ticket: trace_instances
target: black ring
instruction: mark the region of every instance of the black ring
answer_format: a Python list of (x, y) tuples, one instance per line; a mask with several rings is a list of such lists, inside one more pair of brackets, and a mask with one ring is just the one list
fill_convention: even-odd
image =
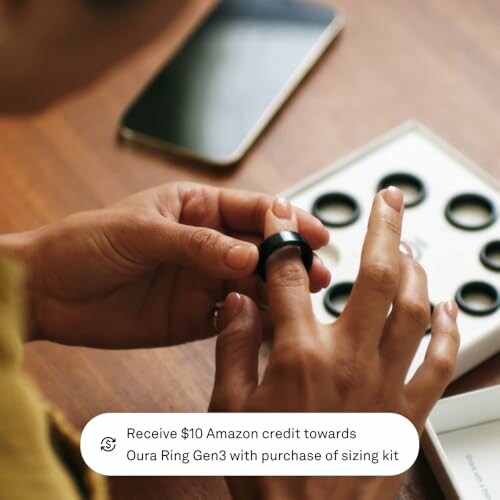
[[(424, 333), (424, 336), (432, 333), (432, 319), (431, 322), (426, 329)], [(434, 304), (431, 302), (430, 303), (430, 311), (431, 319), (433, 314), (435, 308)]]
[[(445, 210), (445, 216), (449, 223), (463, 230), (480, 230), (488, 227), (496, 221), (497, 215), (495, 207), (493, 203), (489, 199), (482, 195), (474, 193), (465, 193), (453, 197), (447, 204)], [(484, 223), (477, 225), (468, 225), (461, 222), (454, 216), (453, 211), (459, 207), (467, 204), (475, 205), (483, 208), (489, 212), (489, 218)]]
[[(478, 316), (484, 316), (495, 312), (500, 307), (500, 294), (496, 288), (488, 283), (480, 281), (472, 281), (463, 285), (457, 290), (455, 298), (458, 305), (463, 311), (471, 315)], [(469, 306), (466, 300), (466, 295), (475, 292), (483, 294), (491, 298), (492, 304), (490, 307), (483, 309), (474, 308)]]
[[(351, 196), (347, 194), (339, 192), (331, 192), (322, 195), (316, 199), (312, 207), (312, 214), (322, 222), (325, 226), (334, 227), (344, 227), (352, 224), (359, 218), (361, 211), (358, 202)], [(339, 222), (332, 221), (322, 216), (321, 210), (326, 206), (334, 203), (344, 205), (351, 209), (352, 213), (351, 217)]]
[(313, 259), (313, 252), (311, 248), (299, 233), (291, 231), (281, 231), (283, 232), (276, 233), (264, 240), (259, 246), (259, 260), (257, 268), (257, 272), (264, 282), (266, 279), (266, 262), (271, 255), (278, 250), (287, 246), (296, 246), (300, 248), (303, 263), (307, 271), (309, 271), (312, 265)]
[(329, 288), (326, 293), (324, 297), (324, 306), (327, 311), (334, 316), (337, 317), (343, 312), (336, 308), (334, 304), (335, 298), (341, 296), (350, 296), (353, 286), (353, 282), (341, 282)]
[(480, 259), (483, 265), (489, 269), (495, 271), (500, 271), (500, 264), (492, 260), (490, 256), (493, 252), (500, 252), (500, 240), (495, 240), (490, 242), (483, 246), (480, 253)]
[(377, 187), (377, 192), (392, 185), (397, 187), (403, 184), (406, 184), (416, 189), (418, 194), (414, 199), (409, 201), (405, 200), (404, 206), (407, 208), (415, 207), (424, 201), (427, 195), (427, 191), (425, 185), (421, 179), (410, 173), (398, 172), (394, 172), (382, 178)]

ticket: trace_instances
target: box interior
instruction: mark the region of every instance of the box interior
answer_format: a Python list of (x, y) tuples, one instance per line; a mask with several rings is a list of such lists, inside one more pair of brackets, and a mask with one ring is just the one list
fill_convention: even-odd
[(460, 498), (470, 499), (493, 499), (500, 498), (500, 385), (489, 388), (463, 394), (441, 400), (430, 415), (428, 425), (428, 431), (444, 468), (455, 488)]

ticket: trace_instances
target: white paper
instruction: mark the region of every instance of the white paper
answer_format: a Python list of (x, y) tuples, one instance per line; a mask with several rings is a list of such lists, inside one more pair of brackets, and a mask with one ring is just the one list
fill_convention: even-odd
[(465, 499), (483, 500), (481, 499), (493, 500), (500, 499), (500, 419), (497, 420), (438, 434), (448, 460), (455, 479), (458, 484), (461, 497)]

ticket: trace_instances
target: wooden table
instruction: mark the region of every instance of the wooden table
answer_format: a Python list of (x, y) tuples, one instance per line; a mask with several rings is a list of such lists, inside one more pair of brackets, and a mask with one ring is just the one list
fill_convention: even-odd
[[(21, 230), (48, 223), (76, 211), (103, 206), (139, 190), (172, 180), (189, 179), (224, 186), (237, 186), (276, 193), (410, 117), (423, 122), (493, 174), (500, 178), (500, 3), (493, 0), (381, 0), (374, 2), (338, 0), (334, 3), (347, 15), (347, 27), (342, 35), (240, 165), (225, 176), (156, 154), (117, 145), (116, 128), (122, 110), (148, 79), (206, 12), (211, 1), (192, 0), (173, 30), (134, 57), (85, 94), (78, 96), (39, 116), (15, 120), (0, 119), (0, 200), (0, 232)], [(45, 395), (60, 406), (80, 429), (95, 414), (110, 411), (205, 411), (213, 377), (213, 341), (208, 341), (178, 348), (116, 352), (108, 352), (38, 343), (26, 347), (26, 367)], [(228, 499), (222, 478), (120, 478), (110, 480), (113, 499)], [(420, 458), (410, 473), (400, 496), (406, 499), (440, 498), (439, 489), (424, 459)], [(500, 382), (500, 354), (451, 386), (452, 393)]]

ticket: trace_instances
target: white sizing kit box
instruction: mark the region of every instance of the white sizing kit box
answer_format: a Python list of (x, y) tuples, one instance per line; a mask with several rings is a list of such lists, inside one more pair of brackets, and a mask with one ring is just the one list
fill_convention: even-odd
[[(333, 322), (340, 313), (358, 272), (361, 251), (373, 198), (378, 190), (391, 184), (400, 187), (405, 194), (405, 210), (402, 239), (410, 244), (416, 258), (427, 272), (431, 305), (454, 298), (460, 303), (458, 322), (461, 337), (461, 345), (454, 378), (459, 376), (500, 351), (500, 222), (497, 214), (500, 209), (500, 193), (499, 182), (477, 167), (423, 126), (414, 122), (409, 122), (351, 155), (288, 190), (284, 193), (295, 205), (315, 214), (329, 227), (331, 233), (330, 244), (318, 253), (332, 273), (333, 283), (328, 290), (313, 295), (314, 312), (324, 323)], [(413, 373), (424, 357), (430, 339), (429, 328), (422, 340), (409, 373)]]
[(441, 487), (447, 498), (456, 498), (468, 500), (493, 500), (500, 499), (500, 385), (445, 398), (439, 401), (429, 416), (421, 443), (428, 460), (435, 472)]

